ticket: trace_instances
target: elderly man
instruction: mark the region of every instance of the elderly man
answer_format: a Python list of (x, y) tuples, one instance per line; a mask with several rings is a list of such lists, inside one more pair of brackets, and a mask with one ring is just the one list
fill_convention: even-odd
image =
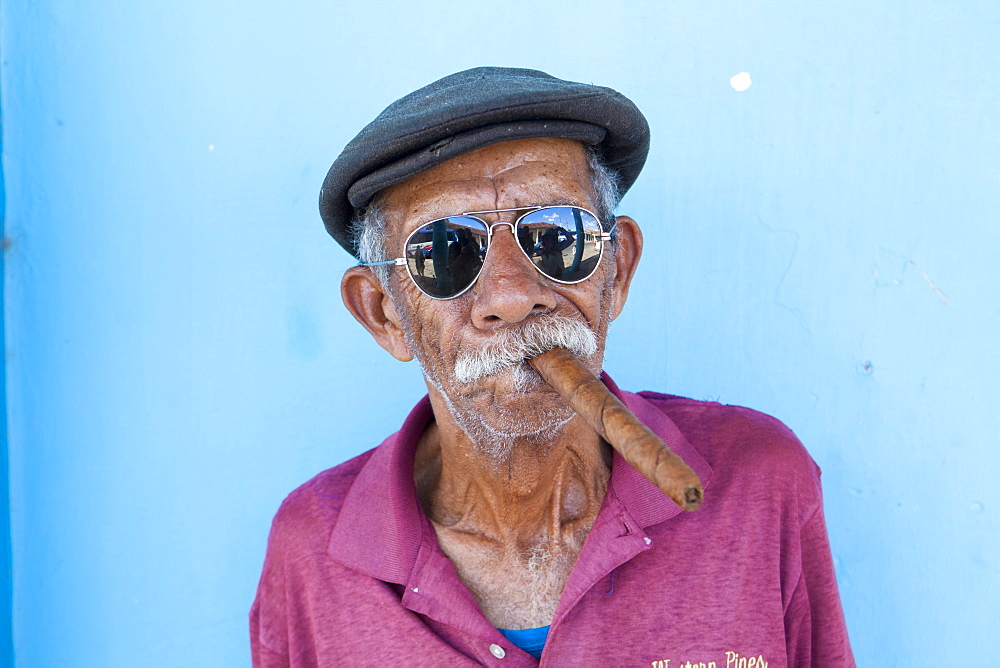
[(253, 660), (257, 666), (423, 665), (754, 666), (853, 665), (828, 547), (817, 468), (787, 427), (754, 411), (660, 394), (622, 392), (605, 373), (603, 383), (698, 474), (704, 486), (704, 505), (687, 514), (623, 459), (525, 361), (551, 348), (567, 348), (594, 374), (600, 376), (608, 326), (624, 307), (644, 243), (636, 221), (613, 213), (619, 195), (637, 179), (648, 149), (648, 126), (635, 105), (611, 89), (564, 81), (534, 70), (478, 68), (444, 78), (395, 102), (353, 140), (333, 164), (321, 191), (321, 214), (331, 235), (362, 262), (345, 273), (341, 294), (348, 309), (379, 345), (400, 361), (417, 359), (429, 389), (399, 430), (378, 447), (317, 476), (291, 494), (276, 515), (251, 620)]

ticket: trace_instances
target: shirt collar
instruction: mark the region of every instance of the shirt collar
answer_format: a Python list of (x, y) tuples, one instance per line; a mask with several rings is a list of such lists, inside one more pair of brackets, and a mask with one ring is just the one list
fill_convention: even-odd
[[(615, 450), (613, 454), (611, 478), (609, 488), (642, 529), (681, 514), (682, 509), (632, 466)], [(611, 392), (644, 424), (652, 431), (700, 477), (703, 488), (707, 488), (712, 476), (712, 469), (704, 458), (691, 445), (674, 422), (658, 408), (640, 395), (620, 390), (617, 385), (607, 374), (602, 372), (601, 379)]]
[[(433, 416), (429, 399), (426, 395), (411, 411), (400, 430), (377, 447), (359, 472), (346, 496), (329, 541), (328, 554), (339, 563), (383, 581), (407, 584), (425, 536), (433, 537), (433, 531), (418, 502), (413, 475), (414, 455), (421, 436)], [(639, 526), (644, 528), (676, 516), (682, 510), (641, 474), (633, 468), (615, 450), (608, 494), (613, 493)], [(706, 488), (713, 475), (710, 466), (690, 444), (672, 420), (642, 396), (620, 390), (607, 373), (602, 373), (601, 380), (638, 418), (656, 434), (698, 474)]]

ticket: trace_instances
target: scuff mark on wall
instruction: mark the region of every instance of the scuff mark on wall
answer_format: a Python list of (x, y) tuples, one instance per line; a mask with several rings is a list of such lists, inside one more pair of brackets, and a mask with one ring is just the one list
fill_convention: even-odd
[(916, 268), (921, 274), (930, 286), (943, 302), (945, 306), (950, 306), (949, 302), (946, 297), (930, 277), (912, 260), (910, 260), (909, 264)]
[(798, 253), (799, 239), (799, 233), (790, 229), (775, 228), (766, 223), (759, 215), (755, 215), (756, 222), (765, 229), (770, 238), (769, 245), (774, 249), (783, 248), (783, 253), (788, 256), (788, 260), (774, 288), (773, 303), (792, 314), (807, 335), (811, 334), (809, 326), (804, 315), (801, 310), (784, 299), (782, 293), (783, 286), (791, 271)]
[(900, 286), (906, 270), (909, 254), (900, 253), (885, 247), (880, 247), (873, 274), (875, 285), (880, 288)]

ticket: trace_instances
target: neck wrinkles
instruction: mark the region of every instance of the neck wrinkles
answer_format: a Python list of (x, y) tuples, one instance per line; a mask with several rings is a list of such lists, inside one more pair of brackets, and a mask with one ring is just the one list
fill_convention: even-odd
[(556, 434), (545, 437), (533, 436), (514, 438), (503, 460), (471, 446), (463, 431), (452, 423), (435, 423), (425, 434), (418, 449), (415, 472), (418, 494), (426, 514), (439, 529), (479, 535), (500, 543), (527, 548), (540, 544), (574, 543), (586, 535), (603, 501), (610, 472), (609, 459), (600, 439), (580, 418), (569, 420)]

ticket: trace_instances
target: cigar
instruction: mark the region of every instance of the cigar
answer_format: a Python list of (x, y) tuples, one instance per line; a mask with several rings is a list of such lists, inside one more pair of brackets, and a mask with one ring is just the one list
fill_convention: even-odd
[(694, 511), (700, 506), (703, 496), (702, 484), (696, 473), (612, 394), (603, 383), (566, 349), (554, 348), (527, 361), (555, 391), (605, 440), (620, 453), (629, 464), (641, 473), (685, 511)]

